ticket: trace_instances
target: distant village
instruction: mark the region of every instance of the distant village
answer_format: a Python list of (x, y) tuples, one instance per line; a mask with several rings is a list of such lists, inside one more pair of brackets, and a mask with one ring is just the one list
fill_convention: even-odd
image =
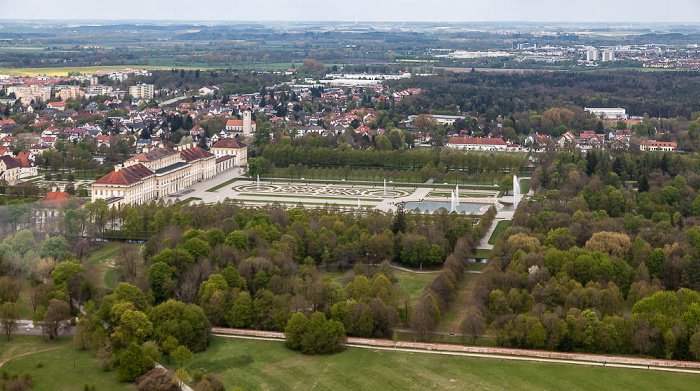
[[(246, 166), (249, 146), (257, 131), (257, 118), (263, 117), (270, 126), (283, 130), (283, 135), (292, 138), (313, 134), (321, 136), (337, 136), (349, 131), (369, 139), (389, 133), (377, 124), (375, 107), (390, 107), (408, 96), (422, 94), (418, 88), (396, 90), (385, 85), (386, 80), (408, 79), (413, 75), (328, 74), (322, 80), (304, 79), (273, 86), (253, 94), (222, 94), (220, 85), (207, 85), (196, 91), (167, 90), (152, 84), (136, 83), (123, 90), (115, 89), (110, 83), (122, 83), (131, 77), (150, 75), (149, 71), (125, 69), (99, 71), (95, 74), (60, 77), (20, 77), (0, 76), (0, 105), (6, 105), (0, 112), (0, 180), (13, 184), (39, 176), (38, 169), (51, 167), (49, 151), (55, 151), (59, 145), (84, 143), (93, 144), (91, 159), (97, 164), (104, 164), (106, 155), (118, 147), (125, 159), (116, 163), (113, 172), (92, 182), (91, 200), (103, 199), (113, 206), (145, 202), (160, 198), (235, 167)], [(577, 149), (584, 152), (593, 149), (627, 150), (631, 148), (632, 128), (643, 120), (628, 116), (624, 108), (585, 108), (587, 112), (601, 119), (605, 126), (602, 130), (568, 131), (559, 137), (531, 134), (519, 142), (489, 133), (477, 138), (468, 130), (454, 130), (454, 123), (469, 118), (463, 115), (415, 114), (400, 120), (399, 127), (414, 135), (415, 147), (441, 145), (465, 151), (534, 152), (556, 149)], [(677, 143), (644, 138), (637, 141), (639, 151), (676, 151)], [(438, 145), (431, 130), (417, 125), (419, 119), (448, 130), (445, 137)], [(217, 120), (221, 127), (213, 129), (200, 126), (208, 120)], [(174, 141), (173, 133), (184, 129), (187, 135)], [(297, 70), (290, 69), (280, 73), (293, 77)], [(314, 107), (310, 103), (315, 99), (322, 103)], [(372, 105), (362, 105), (366, 99), (372, 99)], [(20, 115), (24, 123), (14, 121)]]

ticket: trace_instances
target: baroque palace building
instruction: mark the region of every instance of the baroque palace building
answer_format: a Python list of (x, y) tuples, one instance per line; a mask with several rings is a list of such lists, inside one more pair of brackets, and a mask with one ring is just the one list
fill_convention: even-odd
[(216, 155), (193, 145), (178, 146), (174, 149), (165, 147), (148, 150), (128, 159), (122, 164), (115, 166), (115, 170), (92, 183), (92, 201), (99, 199), (104, 199), (110, 207), (117, 207), (144, 203), (167, 196), (190, 187), (196, 182), (214, 177), (218, 173)]

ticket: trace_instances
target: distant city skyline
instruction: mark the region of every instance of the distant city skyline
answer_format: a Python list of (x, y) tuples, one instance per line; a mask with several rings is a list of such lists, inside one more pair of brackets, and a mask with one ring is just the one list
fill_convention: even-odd
[(622, 23), (639, 22), (663, 22), (700, 23), (700, 0), (580, 0), (492, 0), (488, 2), (471, 0), (382, 0), (357, 0), (351, 3), (343, 3), (326, 0), (298, 0), (294, 2), (283, 0), (269, 0), (258, 3), (236, 0), (210, 0), (203, 4), (186, 0), (122, 0), (117, 7), (96, 7), (95, 1), (81, 0), (67, 0), (60, 2), (41, 0), (0, 0), (1, 20), (17, 19), (28, 20), (51, 19), (74, 20), (166, 20), (219, 21), (387, 21), (470, 22), (618, 22)]

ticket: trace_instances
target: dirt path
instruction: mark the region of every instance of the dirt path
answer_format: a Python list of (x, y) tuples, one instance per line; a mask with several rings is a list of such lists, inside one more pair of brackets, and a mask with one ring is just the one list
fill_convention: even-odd
[(72, 340), (71, 342), (65, 344), (52, 347), (29, 352), (22, 353), (9, 358), (4, 359), (0, 359), (0, 367), (1, 367), (7, 362), (14, 359), (26, 356), (33, 354), (59, 349), (64, 347), (69, 346), (72, 344)]

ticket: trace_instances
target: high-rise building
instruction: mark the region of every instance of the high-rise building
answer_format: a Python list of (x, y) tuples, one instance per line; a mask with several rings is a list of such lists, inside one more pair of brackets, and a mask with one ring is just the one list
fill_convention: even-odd
[(154, 93), (154, 84), (137, 84), (139, 85), (129, 86), (129, 93), (133, 98), (142, 99), (146, 99), (148, 100), (153, 99)]
[(606, 50), (602, 51), (602, 61), (615, 61), (615, 54), (613, 50)]
[(597, 49), (593, 47), (589, 47), (586, 52), (586, 60), (589, 61), (598, 61), (598, 51)]

